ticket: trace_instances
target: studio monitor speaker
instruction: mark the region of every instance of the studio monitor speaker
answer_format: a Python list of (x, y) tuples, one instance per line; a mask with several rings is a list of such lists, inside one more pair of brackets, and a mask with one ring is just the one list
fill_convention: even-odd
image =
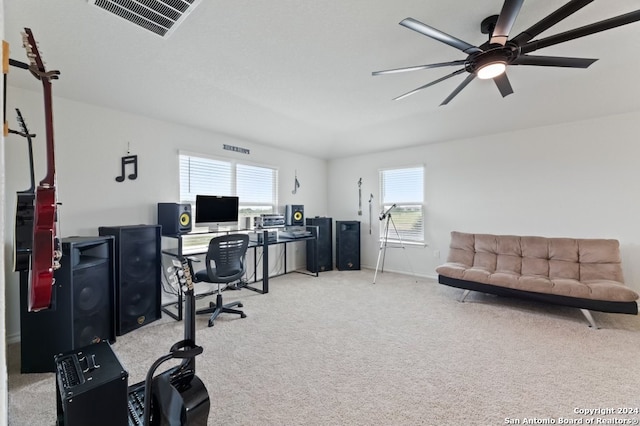
[(100, 227), (99, 231), (100, 235), (112, 235), (115, 239), (115, 262), (116, 278), (115, 282), (116, 296), (115, 316), (116, 322), (116, 334), (121, 335), (161, 318), (161, 226), (157, 225), (132, 225), (130, 226)]
[(61, 239), (62, 256), (60, 268), (54, 272), (55, 281), (52, 291), (51, 306), (47, 309), (36, 312), (29, 312), (27, 307), (28, 293), (28, 272), (23, 272), (20, 277), (21, 323), (21, 373), (55, 372), (54, 355), (101, 341), (115, 341), (114, 302), (114, 254), (113, 237), (71, 237)]
[[(311, 272), (319, 272), (333, 270), (332, 222), (332, 218), (322, 217), (306, 218), (307, 229), (314, 235), (316, 239), (307, 241), (306, 252), (306, 259), (307, 269)], [(317, 250), (317, 264), (315, 255)]]
[(336, 266), (338, 270), (360, 270), (360, 221), (336, 221)]
[(286, 220), (286, 226), (304, 226), (304, 205), (286, 205), (286, 210), (285, 214)]
[(191, 204), (167, 203), (157, 203), (157, 215), (158, 219), (157, 223), (162, 226), (162, 235), (174, 235), (191, 232), (192, 228), (192, 219)]

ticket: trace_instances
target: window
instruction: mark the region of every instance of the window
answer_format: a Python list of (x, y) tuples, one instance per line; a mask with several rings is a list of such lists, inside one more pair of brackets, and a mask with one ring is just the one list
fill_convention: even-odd
[(275, 213), (277, 204), (278, 173), (276, 168), (245, 163), (234, 160), (218, 159), (201, 155), (180, 153), (179, 157), (180, 177), (180, 202), (195, 204), (196, 194), (207, 195), (239, 196), (239, 216), (242, 224), (243, 218), (257, 216), (264, 213)]
[(424, 166), (381, 170), (379, 174), (380, 182), (380, 196), (383, 212), (390, 211), (391, 219), (381, 219), (380, 224), (380, 239), (387, 237), (387, 241), (424, 243)]

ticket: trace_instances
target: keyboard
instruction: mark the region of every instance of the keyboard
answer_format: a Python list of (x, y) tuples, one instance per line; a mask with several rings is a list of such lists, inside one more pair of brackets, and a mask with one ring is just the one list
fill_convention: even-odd
[(279, 231), (278, 236), (281, 238), (295, 239), (300, 238), (308, 237), (312, 235), (310, 231), (302, 230), (288, 230), (284, 231)]
[(145, 383), (143, 382), (130, 386), (128, 392), (128, 426), (143, 426), (144, 422), (144, 405)]

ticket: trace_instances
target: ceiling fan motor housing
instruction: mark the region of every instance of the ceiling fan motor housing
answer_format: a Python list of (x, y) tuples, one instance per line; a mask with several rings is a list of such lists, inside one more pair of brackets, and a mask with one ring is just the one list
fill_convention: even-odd
[(503, 63), (508, 64), (513, 57), (511, 48), (498, 45), (497, 47), (481, 52), (470, 55), (465, 65), (465, 70), (470, 73), (475, 73), (480, 69), (492, 63)]

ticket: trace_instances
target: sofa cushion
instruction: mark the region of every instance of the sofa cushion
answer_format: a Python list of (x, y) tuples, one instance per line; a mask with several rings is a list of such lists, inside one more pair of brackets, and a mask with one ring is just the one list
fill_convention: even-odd
[(475, 239), (473, 234), (462, 233), (453, 231), (451, 234), (450, 248), (447, 262), (460, 264), (468, 267), (472, 267), (475, 252), (474, 248), (474, 244)]

